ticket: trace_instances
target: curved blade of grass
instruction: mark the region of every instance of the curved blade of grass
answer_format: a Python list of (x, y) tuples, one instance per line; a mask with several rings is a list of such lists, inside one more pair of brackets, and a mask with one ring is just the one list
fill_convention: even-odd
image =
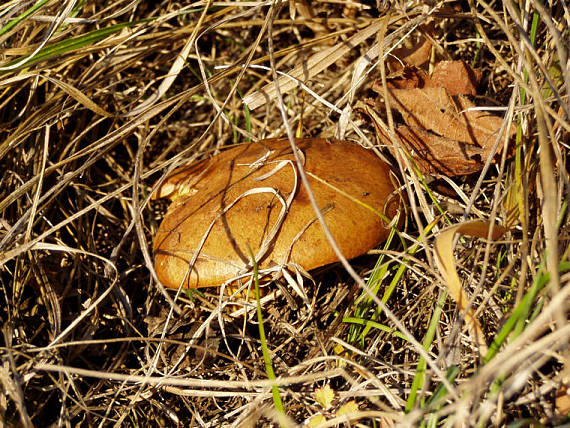
[[(463, 289), (455, 266), (455, 259), (453, 253), (455, 234), (462, 234), (479, 237), (486, 238), (492, 225), (489, 221), (470, 221), (453, 226), (443, 230), (435, 241), (434, 247), (436, 263), (445, 281), (447, 287), (452, 297), (456, 302), (461, 311), (467, 310), (469, 298)], [(480, 325), (474, 315), (474, 310), (471, 308), (464, 313), (465, 321), (474, 339), (479, 347), (481, 354), (486, 354), (488, 350), (484, 335)], [(507, 230), (503, 227), (498, 225), (493, 225), (492, 236), (490, 237), (494, 240), (498, 239)]]
[[(439, 383), (434, 392), (432, 396), (427, 400), (426, 406), (430, 406), (435, 404), (435, 409), (439, 409), (443, 404), (438, 404), (447, 394), (447, 389), (443, 383)], [(446, 374), (446, 378), (449, 383), (453, 383), (460, 371), (460, 367), (453, 365), (447, 369)], [(429, 428), (436, 428), (438, 425), (438, 420), (437, 416), (432, 414), (429, 419), (427, 426)]]
[[(534, 46), (538, 27), (539, 19), (539, 15), (537, 11), (534, 11), (533, 18), (531, 26), (530, 37), (531, 42)], [(526, 101), (526, 91), (524, 87), (521, 87), (520, 90), (521, 104), (524, 104)], [(523, 78), (525, 82), (528, 82), (529, 77), (528, 70), (525, 69), (523, 72)]]
[[(491, 344), (487, 353), (483, 359), (483, 364), (487, 363), (497, 354), (500, 347), (506, 340), (509, 336), (514, 330), (514, 338), (519, 334), (516, 329), (517, 323), (521, 322), (528, 326), (526, 315), (529, 313), (531, 305), (534, 301), (536, 296), (544, 287), (549, 281), (549, 274), (543, 272), (544, 266), (541, 266), (539, 273), (530, 289), (523, 298), (520, 303), (515, 309)], [(434, 393), (426, 403), (428, 406), (436, 403), (445, 397), (447, 390), (443, 384), (439, 384)], [(459, 367), (451, 366), (447, 372), (447, 377), (448, 381), (453, 382), (459, 371)], [(570, 270), (570, 262), (561, 262), (559, 266), (559, 271), (561, 274)], [(500, 385), (502, 379), (498, 379), (493, 388), (495, 392)], [(435, 420), (430, 419), (428, 427), (432, 427)], [(531, 319), (537, 315), (537, 307), (532, 315)]]
[(22, 13), (21, 15), (14, 19), (9, 22), (4, 27), (0, 28), (0, 37), (2, 36), (11, 30), (21, 22), (38, 10), (50, 0), (40, 0), (35, 4)]
[[(238, 88), (236, 88), (236, 91), (241, 100), (242, 100), (246, 131), (250, 134), (252, 130), (250, 110), (248, 106), (245, 102), (243, 102), (244, 97), (242, 91)], [(237, 84), (233, 80), (229, 80), (232, 86), (236, 85)], [(247, 136), (246, 141), (249, 142), (251, 141), (251, 138)]]
[[(385, 256), (381, 254), (367, 283), (368, 287), (372, 288), (374, 293), (377, 294), (380, 288), (382, 279), (386, 275), (390, 263), (384, 263)], [(363, 342), (365, 338), (372, 328), (378, 328), (376, 321), (382, 312), (379, 307), (363, 327), (358, 330), (353, 330), (351, 335), (348, 340), (349, 343), (353, 343), (359, 340)], [(398, 266), (397, 270), (385, 291), (381, 300), (383, 304), (386, 304), (407, 269), (407, 260), (405, 257), (402, 262)], [(359, 318), (364, 317), (372, 301), (367, 295), (364, 295), (362, 302), (355, 311), (355, 317)], [(414, 255), (420, 247), (421, 238), (407, 250), (407, 254)], [(424, 237), (429, 233), (439, 220), (438, 218), (424, 228)], [(384, 246), (384, 250), (388, 248), (394, 235), (394, 229), (392, 229), (388, 238)], [(350, 317), (342, 320), (348, 322), (352, 322)]]
[[(119, 32), (123, 29), (137, 25), (141, 23), (151, 21), (156, 18), (148, 18), (148, 19), (130, 22), (121, 23), (93, 31), (86, 34), (57, 42), (50, 45), (47, 45), (30, 60), (18, 68), (24, 68), (52, 58), (56, 56), (64, 54), (84, 48), (100, 41), (115, 33)], [(9, 71), (3, 70), (27, 58), (28, 54), (7, 62), (0, 67), (0, 75), (7, 73)]]
[[(255, 287), (257, 310), (257, 314), (260, 339), (265, 365), (267, 375), (269, 379), (276, 379), (268, 349), (267, 342), (264, 329), (262, 312), (261, 309), (258, 270), (258, 266), (251, 248), (248, 247), (248, 249), (253, 266), (253, 275)], [(274, 405), (278, 413), (285, 415), (283, 404), (279, 393), (279, 389), (277, 385), (272, 385), (272, 392)]]
[[(363, 291), (361, 295), (357, 300), (360, 302), (354, 311), (354, 317), (347, 317), (343, 318), (343, 322), (347, 322), (352, 323), (347, 340), (348, 343), (353, 344), (358, 340), (360, 340), (364, 337), (362, 326), (366, 326), (368, 332), (372, 328), (379, 328), (376, 322), (368, 328), (366, 321), (374, 322), (377, 318), (374, 314), (369, 321), (364, 319), (371, 308), (372, 303), (372, 299)], [(385, 255), (381, 254), (378, 258), (370, 276), (366, 282), (366, 286), (371, 289), (374, 294), (377, 294), (381, 285), (381, 281), (387, 273), (390, 265), (389, 262), (384, 263)], [(384, 244), (384, 249), (388, 249), (395, 235), (395, 230), (391, 229), (387, 239)], [(359, 320), (362, 322), (354, 322), (354, 320)]]
[(105, 117), (113, 117), (113, 115), (98, 105), (74, 86), (60, 80), (47, 76), (43, 76), (59, 87), (66, 93), (82, 105), (95, 113)]
[[(398, 268), (388, 287), (386, 289), (381, 300), (383, 304), (386, 304), (406, 270), (408, 265), (408, 259), (404, 258), (398, 266)], [(438, 223), (440, 218), (438, 217), (424, 228), (423, 237), (429, 234), (434, 226)], [(411, 246), (407, 252), (409, 254), (413, 256), (417, 252), (420, 247), (419, 243), (423, 240), (422, 236), (418, 241)], [(373, 319), (377, 319), (381, 312), (381, 309), (379, 308)], [(364, 337), (368, 332), (367, 328), (365, 328), (362, 335)]]
[(361, 326), (365, 326), (370, 329), (374, 328), (375, 329), (391, 333), (395, 336), (405, 340), (408, 340), (405, 335), (393, 328), (375, 321), (373, 320), (368, 320), (358, 317), (344, 317), (343, 322)]

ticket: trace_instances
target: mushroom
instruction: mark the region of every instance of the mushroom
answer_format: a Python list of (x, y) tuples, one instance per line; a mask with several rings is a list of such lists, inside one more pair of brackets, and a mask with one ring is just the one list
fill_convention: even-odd
[[(190, 288), (216, 286), (251, 271), (250, 247), (261, 272), (295, 265), (306, 271), (338, 261), (317, 220), (306, 190), (301, 184), (291, 146), (287, 139), (272, 139), (237, 146), (209, 159), (176, 169), (157, 189), (154, 198), (169, 197), (172, 201), (154, 239), (155, 268), (159, 279), (165, 286)], [(327, 224), (344, 256), (349, 259), (363, 254), (385, 239), (389, 233), (386, 218), (391, 219), (398, 210), (399, 198), (391, 198), (394, 188), (390, 176), (390, 167), (375, 155), (357, 144), (333, 139), (309, 138), (296, 141), (313, 192)]]

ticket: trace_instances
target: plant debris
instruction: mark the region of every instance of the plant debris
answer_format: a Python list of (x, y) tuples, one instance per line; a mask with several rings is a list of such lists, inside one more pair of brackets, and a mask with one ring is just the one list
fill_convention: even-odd
[[(496, 151), (494, 147), (504, 119), (478, 108), (467, 96), (476, 94), (477, 87), (481, 79), (481, 72), (472, 68), (463, 61), (441, 61), (431, 75), (413, 66), (408, 66), (386, 79), (386, 88), (378, 78), (373, 84), (372, 89), (380, 95), (375, 100), (368, 100), (368, 104), (377, 112), (382, 112), (385, 108), (384, 96), (388, 97), (393, 111), (399, 113), (404, 124), (395, 125), (395, 137), (410, 155), (422, 173), (454, 176), (470, 174), (481, 170), (489, 157), (495, 157), (504, 148), (501, 143)], [(385, 126), (373, 115), (372, 120), (379, 138), (386, 144), (394, 156), (396, 149)]]
[[(408, 426), (558, 426), (568, 423), (570, 378), (569, 371), (570, 227), (568, 170), (570, 69), (567, 62), (569, 17), (562, 2), (387, 2), (198, 2), (93, 0), (89, 1), (0, 1), (0, 270), (0, 423), (9, 426), (224, 426)], [(296, 131), (299, 138), (338, 138), (366, 147), (369, 155), (390, 161), (389, 143), (401, 162), (391, 164), (409, 201), (405, 228), (392, 228), (385, 243), (350, 261), (350, 266), (329, 265), (313, 270), (309, 282), (299, 270), (272, 282), (259, 319), (256, 302), (223, 293), (223, 288), (166, 289), (153, 268), (153, 240), (169, 209), (166, 199), (152, 200), (155, 191), (181, 205), (197, 198), (192, 166), (214, 165), (213, 155)], [(478, 169), (496, 139), (500, 119), (480, 126), (478, 140), (458, 141), (459, 129), (439, 129), (433, 113), (464, 128), (461, 98), (474, 105), (513, 106), (517, 128), (516, 156), (489, 169), (484, 177), (422, 177), (403, 154), (406, 137), (419, 147), (439, 141), (439, 162), (425, 162), (425, 170), (467, 173)], [(503, 239), (471, 239), (449, 226), (475, 220), (510, 226)], [(432, 111), (390, 89), (427, 93), (426, 87), (454, 106)], [(389, 78), (382, 98), (371, 90), (376, 61), (385, 61)], [(320, 178), (367, 173), (343, 159), (335, 161)], [(390, 138), (380, 136), (355, 110), (360, 101)], [(486, 356), (466, 330), (477, 319), (482, 340), (490, 349)], [(271, 201), (277, 214), (293, 187), (285, 183)], [(265, 188), (281, 174), (293, 175), (291, 166), (252, 184)], [(403, 102), (427, 112), (405, 122)], [(177, 187), (176, 173), (157, 190), (155, 182), (178, 168), (181, 187)], [(270, 231), (270, 227), (249, 241), (255, 251)], [(354, 195), (363, 202), (372, 197), (367, 190)], [(396, 128), (390, 120), (384, 101), (390, 105)], [(249, 169), (247, 165), (235, 165), (236, 174)], [(441, 193), (440, 185), (448, 186), (453, 195)], [(366, 106), (362, 93), (375, 98)], [(322, 213), (329, 220), (338, 208)], [(214, 182), (200, 181), (208, 191)], [(305, 171), (311, 173), (309, 152)]]

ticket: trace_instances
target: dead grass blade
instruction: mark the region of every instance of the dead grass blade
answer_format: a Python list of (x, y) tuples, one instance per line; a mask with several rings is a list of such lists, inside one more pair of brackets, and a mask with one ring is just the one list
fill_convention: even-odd
[(62, 89), (66, 93), (71, 97), (77, 101), (82, 105), (95, 113), (105, 117), (110, 118), (114, 116), (98, 105), (82, 92), (74, 86), (67, 83), (58, 79), (48, 76), (42, 76), (49, 81)]
[(462, 286), (457, 272), (455, 260), (453, 253), (455, 235), (460, 234), (484, 238), (490, 237), (495, 240), (502, 236), (506, 231), (504, 227), (481, 221), (473, 221), (449, 227), (441, 231), (437, 237), (434, 245), (435, 259), (439, 269), (446, 282), (446, 285), (452, 297), (458, 305), (460, 311), (466, 311), (463, 315), (472, 334), (473, 339), (478, 347), (480, 354), (485, 355), (488, 350), (485, 337), (482, 330), (479, 322), (474, 317), (474, 311), (471, 307), (470, 301)]
[(191, 33), (180, 53), (178, 54), (169, 71), (166, 78), (160, 83), (159, 87), (151, 96), (138, 106), (129, 112), (127, 116), (134, 116), (139, 114), (157, 101), (166, 93), (180, 73), (186, 62), (191, 49), (199, 32), (202, 28), (209, 8), (213, 0), (207, 0), (206, 4), (205, 4), (198, 20), (194, 26)]
[[(317, 75), (344, 56), (362, 42), (376, 34), (382, 27), (386, 26), (385, 17), (369, 25), (350, 38), (346, 41), (342, 42), (342, 46), (333, 46), (323, 51), (317, 53), (307, 60), (307, 62), (297, 66), (285, 76), (279, 77), (277, 83), (281, 92), (285, 94), (297, 86), (297, 81), (306, 81)], [(253, 110), (276, 98), (276, 94), (275, 83), (268, 83), (260, 90), (249, 95), (244, 98), (244, 102), (252, 110)], [(386, 38), (385, 43), (386, 45), (392, 42), (403, 33), (418, 25), (425, 17), (421, 16), (413, 19), (407, 22), (396, 31)], [(369, 62), (378, 56), (378, 47), (376, 46), (368, 52), (367, 57)], [(400, 19), (399, 17), (390, 19), (390, 24)]]

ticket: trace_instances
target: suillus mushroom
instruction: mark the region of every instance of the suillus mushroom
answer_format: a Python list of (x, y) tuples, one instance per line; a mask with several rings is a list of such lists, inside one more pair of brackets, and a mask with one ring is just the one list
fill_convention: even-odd
[[(168, 197), (172, 201), (154, 239), (155, 270), (164, 286), (190, 288), (217, 286), (251, 270), (251, 249), (261, 272), (272, 267), (299, 266), (306, 271), (338, 261), (316, 217), (305, 188), (301, 183), (291, 146), (287, 139), (271, 139), (237, 146), (224, 151), (219, 155), (173, 171), (155, 192), (154, 198)], [(399, 202), (390, 175), (390, 167), (370, 151), (354, 143), (332, 139), (310, 138), (296, 141), (313, 192), (327, 224), (344, 256), (349, 259), (363, 254), (385, 239), (389, 233), (387, 220), (397, 213)]]

